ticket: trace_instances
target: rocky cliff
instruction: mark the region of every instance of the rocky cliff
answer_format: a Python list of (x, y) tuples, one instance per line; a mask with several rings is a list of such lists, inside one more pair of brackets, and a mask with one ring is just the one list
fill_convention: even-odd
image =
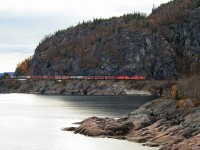
[(95, 19), (91, 21), (81, 23), (74, 27), (71, 27), (65, 30), (61, 30), (52, 35), (45, 37), (37, 47), (32, 59), (22, 63), (21, 68), (28, 65), (28, 68), (20, 70), (20, 64), (16, 70), (16, 73), (27, 72), (24, 74), (43, 75), (142, 75), (149, 79), (153, 78), (158, 80), (165, 79), (176, 79), (185, 75), (192, 75), (200, 73), (200, 38), (199, 34), (200, 30), (200, 9), (198, 8), (200, 5), (200, 0), (173, 0), (166, 4), (163, 4), (159, 7), (153, 10), (149, 17), (141, 13), (128, 14), (120, 17), (115, 17), (108, 19)]
[(87, 25), (83, 24), (69, 30), (56, 33), (56, 34), (48, 38), (38, 46), (33, 57), (33, 74), (40, 75), (48, 74), (49, 75), (65, 74), (76, 75), (142, 75), (148, 78), (164, 79), (169, 78), (176, 78), (175, 58), (175, 54), (169, 43), (158, 33), (156, 34), (152, 34), (150, 29), (142, 27), (138, 27), (133, 24), (131, 26), (131, 21), (127, 23), (123, 17), (115, 19), (107, 20), (95, 25), (91, 23)]

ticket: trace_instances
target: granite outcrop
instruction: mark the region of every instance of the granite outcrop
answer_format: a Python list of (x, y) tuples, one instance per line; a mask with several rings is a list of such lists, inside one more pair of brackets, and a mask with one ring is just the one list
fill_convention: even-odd
[(153, 146), (158, 147), (163, 150), (195, 150), (200, 149), (200, 118), (199, 120), (200, 109), (198, 101), (191, 99), (179, 100), (179, 101), (168, 99), (159, 99), (152, 101), (145, 104), (138, 109), (125, 116), (118, 119), (110, 118), (104, 118), (92, 117), (85, 120), (79, 123), (80, 125), (79, 127), (69, 128), (62, 129), (68, 131), (69, 129), (75, 133), (83, 134), (88, 136), (99, 137), (108, 137), (120, 139), (124, 139), (130, 141), (142, 143), (147, 146)]

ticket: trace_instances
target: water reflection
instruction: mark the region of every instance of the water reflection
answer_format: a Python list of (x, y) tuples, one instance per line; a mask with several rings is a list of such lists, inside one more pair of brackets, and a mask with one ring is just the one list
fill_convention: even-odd
[(112, 150), (153, 149), (151, 148), (143, 147), (137, 144), (113, 139), (91, 138), (80, 135), (76, 135), (70, 132), (65, 132), (60, 129), (67, 126), (71, 126), (71, 123), (79, 121), (87, 117), (94, 116), (107, 117), (105, 116), (116, 117), (129, 113), (142, 104), (152, 99), (152, 97), (134, 97), (124, 96), (120, 97), (112, 96), (85, 96), (81, 97), (79, 96), (75, 97), (69, 96), (51, 96), (39, 95), (17, 94), (1, 94), (0, 97), (0, 150), (67, 150), (108, 150)]

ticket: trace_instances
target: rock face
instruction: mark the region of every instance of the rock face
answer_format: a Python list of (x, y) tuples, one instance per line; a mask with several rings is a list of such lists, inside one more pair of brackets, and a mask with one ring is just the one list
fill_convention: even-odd
[(190, 11), (186, 17), (186, 21), (182, 22), (169, 26), (166, 27), (163, 32), (167, 39), (169, 39), (169, 42), (173, 44), (174, 49), (178, 50), (177, 51), (177, 69), (181, 72), (185, 74), (196, 74), (200, 72), (200, 67), (199, 69), (200, 61), (200, 35), (198, 34), (200, 29), (200, 8), (196, 10)]
[(162, 79), (173, 79), (177, 77), (177, 74), (175, 62), (176, 55), (172, 47), (162, 35), (158, 33), (155, 34), (151, 32), (151, 29), (143, 26), (137, 27), (135, 22), (139, 22), (142, 20), (137, 20), (133, 18), (133, 20), (127, 22), (125, 17), (118, 17), (120, 18), (109, 19), (97, 24), (91, 23), (79, 25), (73, 28), (61, 31), (45, 39), (36, 49), (32, 61), (32, 70), (34, 75), (63, 75), (67, 74), (74, 75), (142, 75), (147, 78)]
[(200, 4), (198, 0), (193, 0), (189, 1), (185, 0), (177, 1), (179, 0), (173, 0), (166, 4), (161, 5), (159, 8), (154, 10), (150, 17), (161, 35), (168, 41), (176, 54), (176, 67), (178, 72), (185, 75), (191, 75), (198, 74), (200, 71), (200, 41), (200, 35), (198, 34), (200, 30)]
[[(131, 141), (143, 143), (148, 146), (161, 146), (161, 149), (170, 150), (175, 150), (177, 149), (186, 150), (200, 149), (200, 121), (199, 117), (200, 111), (200, 107), (197, 107), (197, 101), (189, 99), (183, 100), (182, 101), (180, 106), (178, 101), (167, 99), (160, 99), (147, 103), (139, 108), (139, 109), (134, 111), (130, 114), (126, 116), (119, 119), (105, 118), (106, 119), (101, 118), (93, 117), (87, 119), (81, 122), (79, 127), (73, 129), (74, 132), (90, 136), (103, 136), (124, 139)], [(64, 129), (68, 131), (68, 128)]]

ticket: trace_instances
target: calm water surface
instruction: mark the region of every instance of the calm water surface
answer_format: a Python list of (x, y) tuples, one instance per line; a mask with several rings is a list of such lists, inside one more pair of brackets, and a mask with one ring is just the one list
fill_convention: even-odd
[(93, 138), (62, 131), (61, 129), (68, 126), (72, 126), (72, 123), (79, 121), (91, 116), (106, 117), (119, 117), (127, 114), (141, 105), (153, 99), (152, 97), (122, 96), (47, 96), (41, 95), (19, 94), (0, 94), (0, 150), (155, 150), (159, 148), (154, 148), (144, 147), (139, 144), (120, 140), (101, 138)]

